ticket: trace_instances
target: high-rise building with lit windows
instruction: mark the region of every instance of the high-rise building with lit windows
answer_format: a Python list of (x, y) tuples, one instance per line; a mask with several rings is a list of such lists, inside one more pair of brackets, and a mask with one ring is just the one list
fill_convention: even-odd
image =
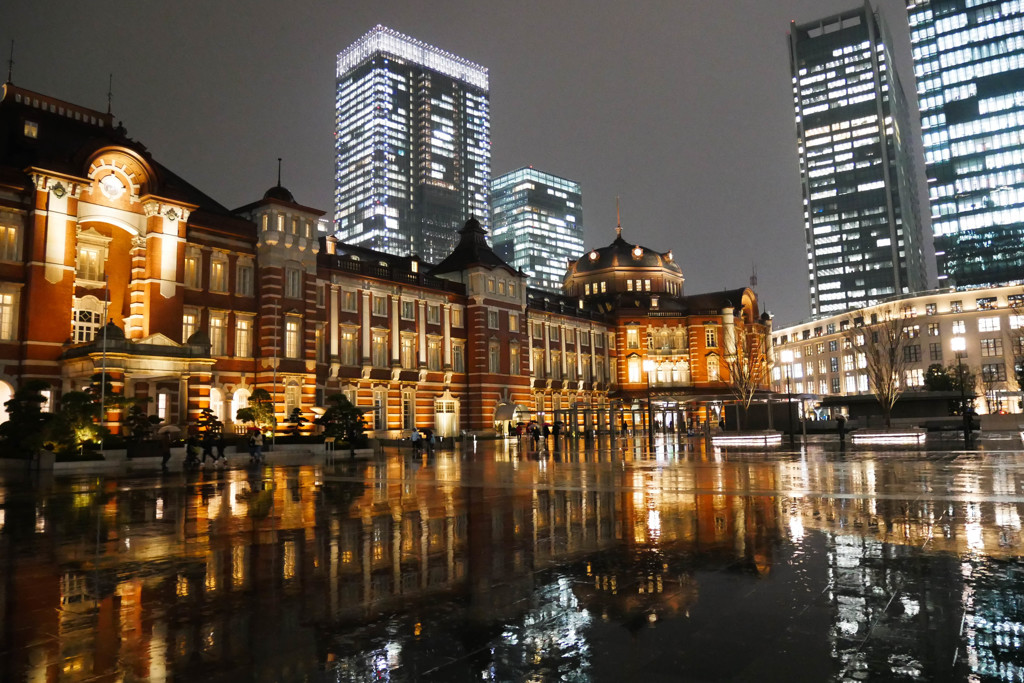
[(1019, 0), (909, 0), (908, 13), (919, 102), (939, 284), (959, 288), (1018, 283), (1024, 280), (1024, 3)]
[(906, 100), (890, 56), (884, 25), (866, 2), (862, 7), (804, 24), (792, 23), (789, 34), (793, 94), (803, 195), (803, 210), (812, 317), (865, 307), (886, 298), (927, 289), (927, 274), (922, 249), (916, 175), (910, 138), (910, 120)]
[(467, 215), (475, 216), (485, 227), (489, 222), (490, 139), (488, 73), (486, 68), (383, 26), (378, 25), (338, 55), (336, 76), (335, 203), (335, 227), (338, 238), (346, 242), (399, 255), (415, 254), (426, 262), (437, 263), (452, 251)]
[(530, 286), (549, 291), (561, 293), (568, 261), (579, 259), (583, 253), (583, 234), (581, 191), (579, 183), (527, 166), (493, 179), (491, 194), (491, 202), (493, 226), (492, 237), (495, 251), (510, 265), (525, 272)]

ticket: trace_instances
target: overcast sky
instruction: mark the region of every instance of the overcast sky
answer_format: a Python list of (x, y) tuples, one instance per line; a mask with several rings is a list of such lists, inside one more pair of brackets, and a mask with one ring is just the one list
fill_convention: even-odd
[[(14, 84), (99, 110), (107, 110), (108, 75), (113, 73), (113, 113), (156, 159), (231, 209), (255, 200), (276, 181), (276, 158), (283, 157), (283, 182), (300, 202), (332, 213), (335, 55), (378, 22), (489, 68), (493, 176), (529, 164), (582, 183), (586, 248), (607, 245), (614, 237), (616, 196), (621, 196), (623, 237), (651, 248), (674, 251), (690, 294), (746, 285), (755, 267), (762, 306), (774, 314), (777, 327), (807, 318), (809, 305), (787, 42), (789, 21), (802, 23), (858, 6), (857, 0), (585, 0), (537, 2), (341, 0), (330, 2), (252, 0), (88, 3), (77, 1), (0, 0), (0, 48), (5, 60), (14, 39)], [(878, 0), (906, 59), (906, 16), (902, 0)], [(900, 74), (912, 92), (909, 63)]]

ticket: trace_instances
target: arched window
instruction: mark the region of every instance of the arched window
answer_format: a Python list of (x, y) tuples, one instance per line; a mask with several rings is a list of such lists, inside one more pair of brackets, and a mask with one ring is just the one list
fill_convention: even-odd
[(72, 315), (72, 332), (71, 337), (73, 343), (92, 342), (103, 321), (103, 303), (92, 295), (75, 299)]
[(224, 409), (225, 405), (223, 392), (217, 388), (211, 388), (210, 393), (210, 409), (214, 416), (223, 422), (227, 422), (224, 413)]
[(234, 422), (237, 418), (236, 417), (238, 410), (248, 407), (249, 399), (251, 393), (248, 389), (240, 388), (233, 393), (230, 406), (230, 421)]
[(0, 423), (5, 422), (9, 419), (8, 412), (4, 404), (12, 398), (14, 391), (12, 385), (4, 381), (0, 380)]

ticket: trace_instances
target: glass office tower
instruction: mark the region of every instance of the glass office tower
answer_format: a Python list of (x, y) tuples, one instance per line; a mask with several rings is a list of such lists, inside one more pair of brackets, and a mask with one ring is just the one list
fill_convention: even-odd
[(485, 226), (489, 223), (488, 194), (490, 171), (490, 147), (488, 73), (484, 67), (379, 25), (337, 56), (336, 120), (335, 233), (343, 241), (399, 255), (417, 254), (424, 262), (437, 263), (453, 251), (460, 227), (473, 215)]
[(824, 316), (867, 306), (889, 297), (928, 288), (923, 252), (915, 170), (910, 143), (910, 118), (904, 95), (890, 57), (881, 23), (866, 2), (863, 7), (805, 24), (792, 23), (789, 34), (793, 91), (803, 196), (804, 220), (812, 316)]
[(1024, 74), (1024, 2), (1001, 0), (912, 0), (907, 4), (922, 126), (939, 284), (958, 288), (1020, 283), (1024, 277)]
[(491, 195), (493, 225), (492, 240), (495, 252), (509, 264), (527, 273), (529, 286), (561, 294), (568, 260), (577, 260), (583, 255), (583, 235), (581, 192), (579, 183), (528, 167), (509, 172), (493, 180)]

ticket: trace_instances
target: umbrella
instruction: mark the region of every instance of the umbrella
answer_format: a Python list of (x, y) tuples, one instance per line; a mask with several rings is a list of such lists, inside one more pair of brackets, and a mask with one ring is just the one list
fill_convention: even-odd
[(169, 424), (159, 428), (156, 433), (166, 433), (170, 434), (179, 433), (182, 431), (180, 426), (173, 424)]

